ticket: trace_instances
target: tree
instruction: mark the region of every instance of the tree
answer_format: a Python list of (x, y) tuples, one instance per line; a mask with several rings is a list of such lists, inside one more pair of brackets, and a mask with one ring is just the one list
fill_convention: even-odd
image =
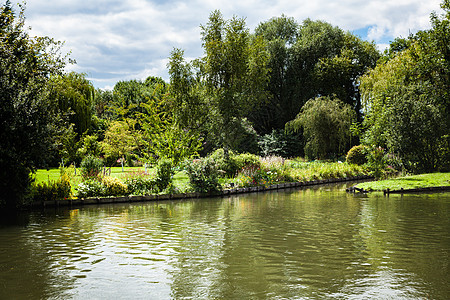
[(74, 124), (74, 129), (79, 137), (91, 128), (95, 93), (95, 90), (91, 82), (86, 79), (86, 74), (71, 72), (70, 73), (53, 76), (50, 81), (49, 90), (49, 98), (58, 108), (61, 114), (66, 115), (69, 123)]
[(268, 64), (269, 70), (269, 80), (267, 88), (269, 92), (268, 97), (260, 107), (255, 107), (248, 116), (255, 126), (258, 132), (262, 134), (271, 132), (274, 129), (284, 128), (285, 123), (293, 118), (287, 115), (291, 113), (289, 107), (292, 100), (289, 96), (291, 87), (288, 83), (289, 66), (291, 65), (292, 53), (292, 46), (296, 43), (299, 33), (299, 24), (292, 18), (282, 15), (281, 17), (273, 18), (266, 22), (260, 23), (255, 31), (255, 35), (263, 37), (266, 40), (267, 48), (270, 54), (270, 58)]
[(407, 169), (414, 172), (420, 172), (440, 170), (448, 170), (450, 166), (449, 134), (450, 124), (449, 110), (450, 104), (450, 95), (447, 90), (450, 85), (450, 52), (448, 40), (450, 33), (450, 6), (448, 0), (444, 0), (441, 6), (446, 13), (440, 17), (435, 14), (431, 14), (432, 26), (430, 30), (418, 32), (401, 50), (394, 53), (361, 79), (361, 92), (363, 96), (363, 102), (367, 117), (364, 122), (368, 129), (365, 134), (365, 143), (385, 147), (390, 151), (398, 155)]
[(0, 206), (11, 208), (24, 203), (24, 199), (31, 182), (31, 174), (39, 164), (44, 164), (49, 154), (55, 132), (54, 122), (57, 118), (53, 115), (51, 106), (45, 97), (48, 78), (53, 75), (61, 72), (65, 64), (65, 57), (61, 56), (60, 51), (61, 44), (47, 37), (30, 38), (24, 27), (24, 10), (22, 6), (17, 16), (13, 11), (9, 0), (0, 9), (0, 95), (1, 99), (0, 112)]
[(358, 86), (358, 78), (370, 68), (374, 67), (380, 55), (376, 49), (375, 44), (363, 41), (354, 35), (323, 21), (314, 21), (307, 19), (299, 26), (294, 19), (283, 16), (260, 24), (256, 30), (256, 35), (264, 37), (267, 41), (268, 49), (270, 53), (270, 79), (268, 87), (270, 94), (262, 107), (251, 111), (248, 116), (260, 133), (268, 133), (274, 128), (280, 129), (284, 128), (285, 123), (295, 118), (304, 104), (310, 99), (321, 96), (330, 96), (335, 95), (344, 102), (350, 104), (361, 120), (361, 107)]
[(370, 69), (374, 68), (380, 56), (375, 44), (371, 42), (364, 41), (352, 34), (347, 32), (343, 37), (343, 44), (339, 54), (333, 57), (327, 57), (321, 58), (315, 66), (314, 75), (317, 87), (317, 93), (321, 95), (335, 95), (345, 103), (350, 104), (356, 113), (358, 121), (362, 121), (361, 103), (358, 78), (363, 75)]
[[(244, 19), (234, 17), (228, 21), (224, 20), (219, 11), (214, 11), (210, 15), (208, 24), (201, 26), (202, 43), (205, 53), (204, 57), (195, 61), (191, 64), (185, 64), (181, 51), (173, 51), (170, 64), (171, 87), (175, 99), (174, 103), (184, 111), (183, 115), (196, 115), (191, 111), (206, 107), (208, 114), (206, 121), (200, 124), (204, 131), (209, 132), (214, 135), (220, 145), (230, 149), (237, 146), (242, 130), (237, 130), (242, 124), (242, 120), (251, 108), (261, 102), (265, 95), (265, 89), (268, 77), (268, 70), (267, 66), (268, 56), (263, 39), (259, 37), (252, 38), (245, 24)], [(187, 106), (186, 102), (199, 102), (193, 107)], [(194, 76), (191, 67), (197, 67), (197, 72)], [(183, 91), (188, 91), (188, 96), (183, 96)]]
[(145, 158), (153, 163), (157, 160), (166, 159), (170, 160), (173, 166), (175, 166), (184, 159), (197, 155), (200, 148), (202, 140), (197, 131), (181, 127), (175, 122), (174, 111), (167, 106), (168, 96), (164, 96), (163, 99), (150, 99), (145, 103), (141, 103), (144, 112), (138, 115), (137, 119), (141, 129), (142, 134), (143, 152)]
[(130, 119), (126, 121), (112, 121), (109, 126), (105, 133), (105, 137), (101, 144), (102, 149), (105, 154), (105, 158), (110, 164), (115, 162), (117, 159), (121, 159), (122, 165), (123, 166), (125, 156), (131, 153), (135, 149), (139, 146), (139, 142), (141, 138), (140, 132), (135, 129), (134, 126), (137, 121)]
[(340, 155), (346, 152), (347, 148), (350, 143), (351, 134), (350, 129), (352, 122), (355, 118), (355, 113), (351, 106), (342, 102), (338, 99), (333, 99), (329, 97), (321, 97), (309, 100), (303, 107), (301, 111), (294, 120), (286, 124), (286, 129), (296, 131), (303, 129), (304, 135), (306, 139), (305, 154), (311, 158), (318, 158), (322, 159)]

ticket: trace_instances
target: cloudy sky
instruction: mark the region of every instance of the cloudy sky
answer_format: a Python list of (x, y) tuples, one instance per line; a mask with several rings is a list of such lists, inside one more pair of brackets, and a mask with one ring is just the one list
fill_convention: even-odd
[(259, 23), (284, 14), (289, 17), (293, 17), (300, 23), (307, 18), (323, 20), (341, 28), (352, 32), (367, 40), (373, 40), (382, 48), (397, 36), (405, 37), (420, 30), (429, 28), (429, 16), (432, 11), (440, 11), (439, 5), (441, 0), (272, 0), (194, 0), (190, 1), (176, 0), (94, 0), (87, 1), (70, 0), (28, 0), (25, 12), (28, 26), (32, 27), (31, 35), (49, 36), (61, 41), (65, 41), (65, 51), (71, 51), (71, 57), (77, 61), (76, 65), (69, 66), (68, 70), (86, 73), (96, 88), (112, 88), (117, 81), (133, 79), (144, 79), (148, 76), (159, 76), (168, 81), (168, 75), (166, 66), (171, 50), (175, 47), (184, 49), (186, 58), (196, 58), (202, 56), (199, 24), (206, 24), (211, 10), (220, 9), (226, 20), (234, 15), (245, 18), (248, 26), (252, 32)]

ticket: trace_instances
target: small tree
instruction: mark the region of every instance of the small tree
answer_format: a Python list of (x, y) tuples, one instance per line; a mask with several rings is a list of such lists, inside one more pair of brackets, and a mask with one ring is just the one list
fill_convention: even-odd
[(355, 118), (355, 113), (350, 105), (344, 103), (338, 99), (333, 99), (329, 97), (319, 97), (306, 102), (301, 111), (295, 119), (286, 124), (286, 130), (298, 131), (303, 128), (304, 135), (306, 139), (305, 154), (311, 158), (326, 158), (344, 153), (350, 141), (351, 136), (350, 129), (352, 122)]
[(108, 129), (105, 133), (105, 138), (101, 143), (103, 152), (105, 153), (105, 158), (110, 161), (111, 159), (115, 159), (121, 158), (122, 172), (123, 170), (124, 155), (128, 154), (134, 150), (137, 146), (135, 137), (140, 134), (130, 126), (130, 123), (134, 126), (134, 121), (128, 120), (129, 122), (121, 121), (114, 121), (109, 125)]

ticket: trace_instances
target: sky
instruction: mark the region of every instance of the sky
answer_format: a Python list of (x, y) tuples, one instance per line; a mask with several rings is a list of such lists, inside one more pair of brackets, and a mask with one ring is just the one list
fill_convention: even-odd
[(406, 37), (410, 34), (430, 27), (430, 15), (432, 11), (440, 12), (440, 0), (252, 0), (197, 0), (187, 1), (167, 0), (91, 0), (87, 1), (71, 0), (28, 0), (25, 8), (26, 25), (31, 27), (31, 36), (47, 36), (65, 42), (63, 52), (71, 52), (70, 57), (78, 62), (74, 65), (68, 65), (65, 70), (85, 73), (96, 88), (112, 89), (117, 81), (134, 79), (143, 80), (149, 76), (158, 76), (169, 82), (167, 69), (168, 57), (174, 48), (184, 49), (187, 60), (203, 56), (200, 35), (200, 25), (207, 23), (210, 13), (218, 8), (226, 20), (234, 16), (245, 18), (247, 26), (252, 33), (259, 23), (283, 15), (294, 18), (299, 24), (307, 18), (325, 21), (357, 35), (366, 40), (373, 41), (383, 50), (395, 37)]

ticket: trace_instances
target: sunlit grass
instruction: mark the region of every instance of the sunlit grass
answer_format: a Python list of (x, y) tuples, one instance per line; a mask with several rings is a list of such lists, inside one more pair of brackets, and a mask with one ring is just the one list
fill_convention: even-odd
[(375, 191), (382, 191), (387, 189), (392, 190), (409, 189), (431, 187), (446, 186), (450, 186), (450, 173), (431, 173), (425, 174), (402, 177), (386, 180), (370, 182), (361, 183), (356, 186), (359, 188), (363, 188), (364, 190)]

